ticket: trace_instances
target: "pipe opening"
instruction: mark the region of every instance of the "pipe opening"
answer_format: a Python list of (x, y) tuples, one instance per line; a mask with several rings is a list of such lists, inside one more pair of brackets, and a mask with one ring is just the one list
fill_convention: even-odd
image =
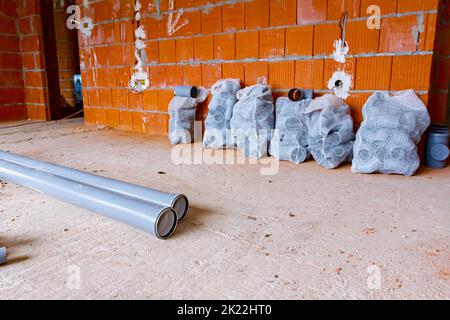
[(190, 94), (191, 98), (196, 98), (198, 95), (198, 88), (194, 86), (194, 87), (191, 88), (191, 90)]
[(288, 98), (292, 101), (298, 101), (302, 99), (303, 97), (303, 90), (295, 88), (289, 90), (288, 94)]
[(160, 239), (165, 239), (172, 235), (176, 228), (177, 224), (177, 216), (173, 209), (171, 208), (167, 208), (162, 212), (157, 221), (156, 224), (155, 228), (156, 234)]
[(172, 207), (175, 211), (178, 217), (178, 221), (180, 222), (186, 217), (189, 207), (189, 203), (187, 197), (183, 195), (179, 195), (173, 200)]

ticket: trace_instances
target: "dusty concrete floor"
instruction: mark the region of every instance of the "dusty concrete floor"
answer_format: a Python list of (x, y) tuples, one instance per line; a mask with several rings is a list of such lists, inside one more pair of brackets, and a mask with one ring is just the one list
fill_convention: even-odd
[[(86, 127), (78, 120), (55, 124), (37, 124), (20, 128), (0, 130), (0, 149), (89, 171), (164, 190), (175, 190), (188, 194), (193, 207), (189, 217), (170, 240), (162, 241), (124, 225), (9, 183), (3, 184), (0, 190), (0, 245), (6, 245), (10, 251), (10, 264), (0, 267), (0, 299), (29, 298), (33, 299), (50, 298), (207, 298), (291, 299), (314, 298), (450, 298), (450, 169), (435, 171), (423, 168), (416, 177), (352, 174), (348, 165), (330, 172), (311, 162), (298, 166), (282, 162), (278, 175), (261, 177), (259, 165), (173, 165), (170, 159), (170, 147), (166, 140)], [(81, 281), (77, 287), (78, 269)], [(380, 287), (376, 280), (379, 269)]]

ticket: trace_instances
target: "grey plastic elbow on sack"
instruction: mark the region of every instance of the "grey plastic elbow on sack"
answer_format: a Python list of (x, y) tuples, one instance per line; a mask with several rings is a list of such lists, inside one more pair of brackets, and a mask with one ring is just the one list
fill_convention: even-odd
[(194, 86), (176, 86), (174, 89), (174, 95), (179, 97), (183, 97), (196, 98), (198, 94), (198, 88)]
[(308, 100), (312, 100), (314, 96), (314, 91), (312, 90), (307, 90), (299, 88), (293, 88), (289, 90), (288, 95), (289, 100), (292, 101)]

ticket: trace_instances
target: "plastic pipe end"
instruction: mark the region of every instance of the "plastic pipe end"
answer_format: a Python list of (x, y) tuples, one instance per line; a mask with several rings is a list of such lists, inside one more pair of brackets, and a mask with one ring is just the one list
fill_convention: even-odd
[(178, 217), (178, 222), (180, 222), (185, 219), (189, 209), (189, 202), (186, 196), (184, 195), (179, 195), (173, 200), (172, 205), (172, 207), (175, 211)]

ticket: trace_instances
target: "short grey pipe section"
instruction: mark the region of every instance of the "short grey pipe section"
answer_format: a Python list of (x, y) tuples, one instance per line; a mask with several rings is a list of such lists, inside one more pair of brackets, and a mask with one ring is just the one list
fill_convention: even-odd
[(0, 265), (5, 264), (7, 260), (7, 251), (5, 247), (0, 247)]
[(189, 203), (188, 199), (185, 195), (181, 194), (168, 193), (157, 190), (136, 185), (117, 180), (96, 175), (46, 162), (36, 160), (0, 150), (0, 159), (16, 163), (34, 169), (45, 172), (68, 179), (99, 188), (118, 193), (141, 200), (173, 208), (177, 214), (178, 222), (181, 222), (187, 215), (189, 208)]
[(194, 86), (176, 86), (174, 89), (174, 95), (180, 97), (185, 97), (196, 98), (198, 95), (198, 88)]
[(58, 199), (89, 210), (103, 215), (150, 233), (161, 239), (166, 239), (172, 235), (176, 228), (177, 224), (177, 216), (175, 212), (172, 208), (162, 205), (154, 204), (106, 190), (84, 184), (14, 163), (3, 160), (0, 160), (0, 178), (7, 180), (11, 182), (40, 192), (54, 197)]

